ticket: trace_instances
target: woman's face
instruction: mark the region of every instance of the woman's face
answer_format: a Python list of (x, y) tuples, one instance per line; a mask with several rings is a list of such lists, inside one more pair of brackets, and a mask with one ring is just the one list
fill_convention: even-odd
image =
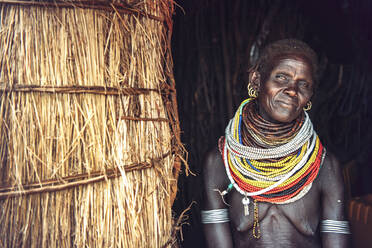
[(266, 120), (276, 123), (287, 123), (292, 121), (297, 118), (302, 111), (304, 107), (313, 95), (313, 81), (311, 65), (303, 58), (295, 56), (278, 57), (273, 63), (273, 68), (270, 74), (267, 78), (266, 82), (261, 82), (260, 85), (258, 98), (259, 114)]

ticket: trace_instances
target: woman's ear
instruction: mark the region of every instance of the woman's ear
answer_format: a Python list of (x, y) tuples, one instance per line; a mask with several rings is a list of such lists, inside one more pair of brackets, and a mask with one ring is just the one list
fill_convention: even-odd
[(260, 86), (261, 82), (261, 76), (259, 72), (255, 70), (253, 71), (251, 71), (249, 75), (249, 83), (254, 90), (259, 91)]

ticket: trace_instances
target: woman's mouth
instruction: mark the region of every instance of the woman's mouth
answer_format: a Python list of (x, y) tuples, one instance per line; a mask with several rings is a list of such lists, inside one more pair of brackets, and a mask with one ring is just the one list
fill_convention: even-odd
[(286, 108), (296, 108), (297, 106), (297, 104), (290, 100), (284, 101), (285, 100), (281, 100), (277, 101), (278, 104)]

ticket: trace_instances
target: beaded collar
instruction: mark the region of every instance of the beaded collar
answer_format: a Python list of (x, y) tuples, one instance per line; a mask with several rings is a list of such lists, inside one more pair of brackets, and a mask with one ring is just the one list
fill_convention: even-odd
[(243, 195), (242, 202), (244, 209), (244, 214), (248, 215), (249, 196), (256, 201), (268, 202), (276, 204), (286, 204), (297, 200), (301, 198), (310, 190), (312, 183), (317, 176), (321, 165), (325, 156), (325, 151), (315, 131), (307, 113), (304, 113), (304, 120), (296, 123), (300, 125), (297, 131), (293, 132), (293, 137), (286, 137), (285, 142), (275, 140), (275, 136), (271, 137), (272, 141), (259, 139), (263, 135), (257, 132), (260, 127), (249, 126), (245, 134), (249, 139), (263, 145), (265, 147), (259, 146), (247, 145), (243, 143), (242, 134), (242, 129), (243, 107), (251, 101), (251, 99), (245, 99), (241, 104), (234, 116), (230, 121), (225, 131), (225, 138), (222, 144), (221, 151), (226, 170), (227, 175), (230, 181), (230, 185), (221, 195), (227, 194), (233, 188)]

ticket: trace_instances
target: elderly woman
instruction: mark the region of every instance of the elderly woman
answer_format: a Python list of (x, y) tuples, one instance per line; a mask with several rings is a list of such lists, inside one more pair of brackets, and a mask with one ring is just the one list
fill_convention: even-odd
[(306, 111), (311, 108), (311, 98), (316, 87), (318, 67), (316, 53), (303, 42), (296, 40), (280, 40), (265, 48), (256, 66), (250, 71), (248, 89), (250, 98), (243, 101), (226, 128), (225, 135), (219, 141), (219, 147), (208, 153), (204, 165), (204, 206), (201, 215), (208, 247), (286, 247), (347, 247), (349, 238), (349, 227), (344, 215), (344, 199), (343, 180), (337, 159), (325, 149), (315, 131)]

